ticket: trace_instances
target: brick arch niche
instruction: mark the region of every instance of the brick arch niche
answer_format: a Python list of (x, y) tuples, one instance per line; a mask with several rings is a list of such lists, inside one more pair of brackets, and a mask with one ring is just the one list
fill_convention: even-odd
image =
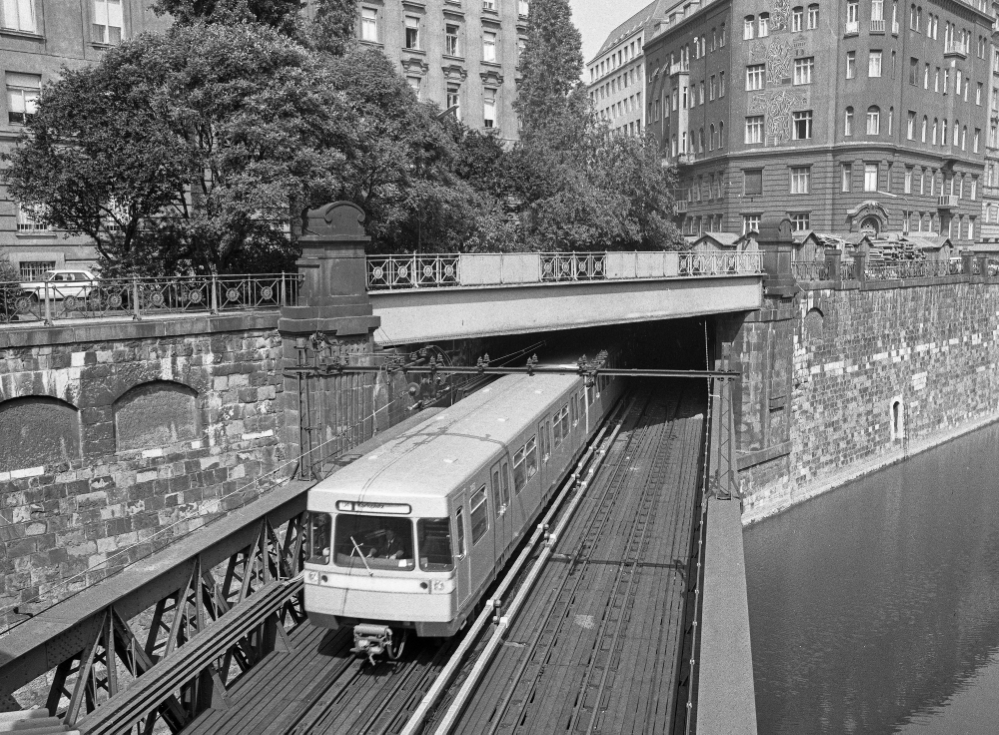
[(6, 472), (29, 468), (67, 463), (81, 457), (81, 432), (79, 411), (73, 405), (54, 397), (40, 396), (26, 396), (0, 402), (0, 471)]
[(186, 385), (170, 381), (155, 381), (134, 386), (116, 400), (113, 405), (116, 451), (155, 448), (164, 448), (179, 442), (195, 440), (200, 437), (200, 424), (197, 406), (197, 392)]

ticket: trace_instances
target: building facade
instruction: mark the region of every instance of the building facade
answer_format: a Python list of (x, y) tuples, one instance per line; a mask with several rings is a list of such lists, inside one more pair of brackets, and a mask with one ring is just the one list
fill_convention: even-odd
[(518, 139), (518, 124), (513, 105), (516, 95), (517, 68), (520, 54), (526, 41), (529, 0), (362, 0), (358, 4), (358, 37), (361, 43), (381, 49), (398, 67), (421, 100), (436, 102), (444, 110), (451, 109), (465, 124), (474, 129), (493, 132), (505, 141)]
[(680, 174), (679, 211), (685, 233), (713, 230), (740, 232), (757, 229), (763, 220), (790, 218), (794, 229), (836, 233), (865, 232), (933, 233), (949, 237), (956, 245), (969, 246), (980, 236), (989, 112), (992, 15), (984, 1), (939, 0), (927, 5), (891, 0), (849, 0), (834, 5), (784, 0), (717, 0), (681, 6), (646, 44), (646, 100), (650, 128), (668, 159), (677, 163)]
[(611, 32), (595, 56), (587, 65), (587, 76), (588, 94), (597, 114), (606, 121), (612, 130), (619, 130), (630, 135), (641, 135), (646, 128), (646, 106), (643, 101), (644, 93), (645, 60), (643, 49), (646, 39), (651, 37), (658, 24), (662, 23), (669, 7), (677, 4), (677, 0), (654, 0)]
[[(71, 3), (64, 0), (3, 0), (0, 4), (0, 67), (6, 87), (0, 112), (0, 152), (9, 151), (22, 133), (26, 116), (32, 113), (42, 85), (57, 77), (62, 66), (74, 67), (96, 61), (106, 48), (146, 31), (158, 31), (166, 28), (170, 20), (155, 15), (148, 7), (148, 0), (87, 0)], [(0, 186), (0, 248), (19, 269), (24, 279), (34, 279), (47, 269), (88, 266), (97, 258), (88, 238), (68, 236), (37, 225), (30, 211), (14, 200)]]

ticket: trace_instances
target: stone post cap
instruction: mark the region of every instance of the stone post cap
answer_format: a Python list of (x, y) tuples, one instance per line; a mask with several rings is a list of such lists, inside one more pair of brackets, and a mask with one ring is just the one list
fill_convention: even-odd
[(308, 211), (302, 239), (314, 242), (319, 241), (343, 241), (366, 242), (370, 240), (363, 226), (366, 216), (361, 208), (349, 201), (337, 201)]

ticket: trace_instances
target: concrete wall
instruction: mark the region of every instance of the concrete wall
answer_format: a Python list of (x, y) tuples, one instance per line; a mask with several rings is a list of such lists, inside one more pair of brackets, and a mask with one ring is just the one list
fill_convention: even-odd
[[(806, 290), (794, 298), (783, 322), (775, 309), (769, 322), (759, 313), (740, 324), (728, 324), (733, 357), (745, 375), (739, 421), (741, 486), (745, 499), (745, 522), (754, 520), (999, 417), (999, 375), (995, 372), (999, 355), (999, 283), (970, 283), (964, 277), (902, 286), (900, 282), (847, 283), (843, 289)], [(773, 385), (790, 357), (789, 430), (784, 433)], [(794, 355), (773, 352), (766, 347), (773, 334), (784, 330)], [(900, 419), (892, 420), (894, 402), (900, 404)]]
[(72, 328), (4, 331), (0, 336), (0, 507), (0, 611), (39, 595), (50, 596), (56, 583), (73, 578), (66, 590), (84, 586), (150, 549), (154, 534), (165, 542), (202, 524), (207, 518), (248, 501), (271, 485), (256, 479), (276, 469), (275, 478), (287, 477), (291, 470), (279, 438), (284, 419), (279, 405), (283, 387), (280, 340), (274, 314), (171, 321), (76, 326)]

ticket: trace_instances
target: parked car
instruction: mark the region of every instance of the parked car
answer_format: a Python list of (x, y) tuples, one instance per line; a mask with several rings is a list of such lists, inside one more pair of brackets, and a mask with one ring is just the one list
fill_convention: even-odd
[(38, 301), (44, 301), (47, 291), (49, 300), (63, 300), (69, 297), (77, 299), (86, 299), (97, 284), (97, 279), (92, 272), (85, 270), (68, 270), (46, 270), (42, 281), (21, 282), (22, 294), (30, 297)]

